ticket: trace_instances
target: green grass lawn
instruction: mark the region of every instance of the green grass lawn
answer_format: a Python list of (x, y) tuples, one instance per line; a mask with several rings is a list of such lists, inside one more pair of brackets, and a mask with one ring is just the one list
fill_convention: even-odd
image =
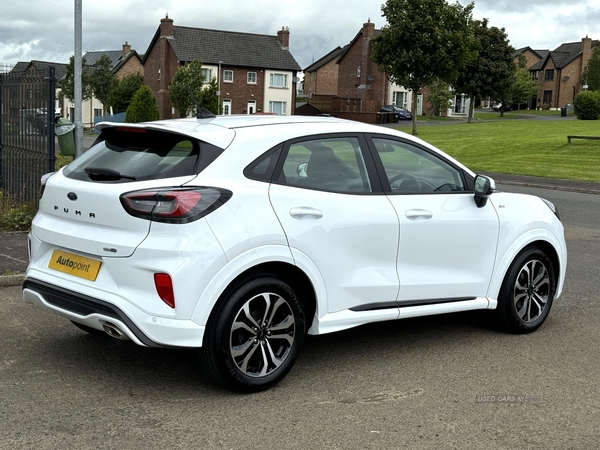
[[(499, 121), (468, 123), (456, 123), (451, 125), (429, 126), (418, 127), (418, 137), (436, 146), (457, 159), (476, 172), (491, 172), (526, 175), (553, 178), (600, 182), (600, 141), (584, 140), (574, 140), (571, 144), (567, 144), (567, 135), (589, 135), (600, 136), (600, 121), (560, 120), (553, 121), (533, 120), (503, 120)], [(411, 133), (410, 121), (397, 129)]]

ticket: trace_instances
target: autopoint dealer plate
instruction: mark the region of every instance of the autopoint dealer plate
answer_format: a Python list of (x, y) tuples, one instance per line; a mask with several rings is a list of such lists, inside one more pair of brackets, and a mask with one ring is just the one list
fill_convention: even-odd
[(55, 270), (92, 281), (95, 281), (99, 272), (102, 262), (100, 261), (88, 258), (57, 250), (54, 250), (48, 266), (51, 269)]

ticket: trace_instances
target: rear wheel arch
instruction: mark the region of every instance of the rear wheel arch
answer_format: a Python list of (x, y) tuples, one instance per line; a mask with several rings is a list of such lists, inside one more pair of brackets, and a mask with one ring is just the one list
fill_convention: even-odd
[(241, 273), (231, 281), (223, 291), (214, 305), (208, 318), (208, 322), (213, 319), (217, 309), (217, 305), (230, 296), (243, 285), (253, 279), (265, 276), (272, 276), (278, 278), (289, 285), (296, 293), (302, 305), (307, 324), (306, 329), (310, 329), (317, 309), (316, 302), (316, 294), (312, 283), (307, 275), (302, 270), (295, 266), (284, 262), (270, 262), (260, 264), (248, 269)]
[(203, 347), (199, 349), (199, 357), (206, 376), (223, 386), (241, 392), (256, 392), (269, 388), (283, 379), (292, 368), (302, 348), (314, 308), (314, 304), (307, 286), (308, 278), (298, 269), (291, 265), (266, 263), (262, 264), (244, 272), (234, 279), (222, 293), (210, 314), (203, 340)]

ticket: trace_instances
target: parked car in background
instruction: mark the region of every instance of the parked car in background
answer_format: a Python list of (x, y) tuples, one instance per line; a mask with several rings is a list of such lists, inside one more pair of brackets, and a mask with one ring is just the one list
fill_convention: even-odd
[[(93, 147), (58, 172), (45, 176), (39, 207), (29, 234), (30, 261), (23, 285), (23, 300), (54, 312), (88, 333), (107, 335), (148, 347), (197, 348), (206, 376), (231, 389), (248, 393), (267, 389), (284, 378), (299, 355), (306, 334), (319, 335), (375, 322), (472, 310), (490, 310), (508, 332), (529, 333), (541, 326), (563, 288), (567, 259), (563, 225), (554, 204), (538, 197), (496, 191), (492, 178), (476, 174), (435, 147), (411, 135), (383, 127), (327, 117), (246, 115), (172, 120), (136, 124), (100, 123), (96, 127), (101, 133)], [(514, 343), (515, 349), (527, 347), (525, 340)], [(43, 340), (43, 327), (35, 335)]]
[[(500, 111), (502, 107), (502, 103), (498, 102), (496, 102), (492, 104), (492, 109), (495, 111)], [(511, 109), (512, 109), (510, 105), (508, 105), (504, 107), (504, 111), (511, 111)]]
[(404, 108), (394, 105), (384, 105), (380, 110), (380, 112), (395, 113), (395, 121), (402, 120), (412, 120), (413, 116), (411, 112)]

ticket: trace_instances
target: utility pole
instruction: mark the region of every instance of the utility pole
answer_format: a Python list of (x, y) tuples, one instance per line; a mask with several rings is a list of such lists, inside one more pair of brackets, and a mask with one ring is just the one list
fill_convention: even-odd
[(75, 39), (74, 62), (74, 126), (75, 159), (83, 154), (83, 134), (82, 111), (82, 0), (75, 0)]

